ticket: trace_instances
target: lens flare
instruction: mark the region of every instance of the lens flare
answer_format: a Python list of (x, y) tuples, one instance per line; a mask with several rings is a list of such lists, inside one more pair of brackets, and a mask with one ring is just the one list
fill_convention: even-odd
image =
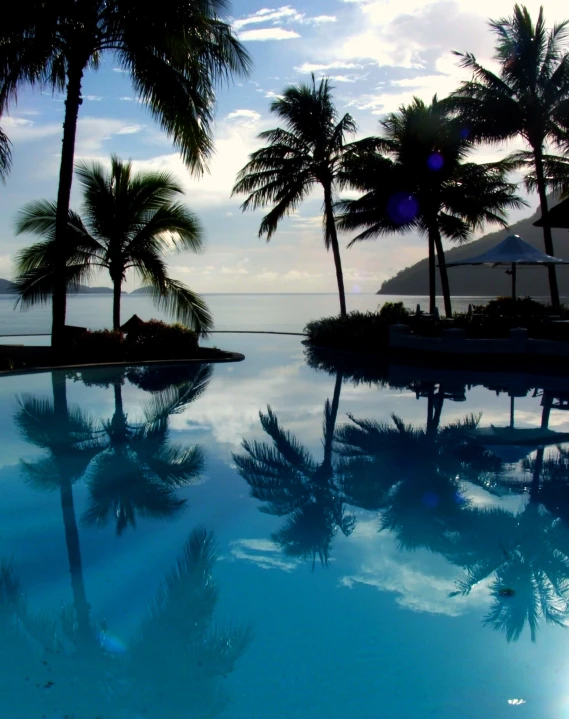
[(441, 170), (444, 164), (444, 159), (442, 155), (437, 152), (433, 152), (427, 160), (427, 164), (430, 170), (436, 172)]
[(407, 193), (397, 193), (390, 197), (387, 206), (387, 211), (390, 218), (394, 223), (402, 225), (414, 220), (418, 213), (419, 209), (418, 203), (414, 196)]
[(102, 649), (113, 654), (121, 654), (126, 652), (127, 650), (126, 644), (119, 638), (111, 634), (107, 630), (99, 632), (99, 642)]

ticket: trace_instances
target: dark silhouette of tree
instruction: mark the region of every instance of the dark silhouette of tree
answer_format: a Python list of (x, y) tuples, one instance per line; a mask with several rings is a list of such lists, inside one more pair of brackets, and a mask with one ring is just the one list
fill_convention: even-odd
[(59, 180), (55, 241), (59, 249), (59, 262), (56, 266), (53, 290), (53, 314), (52, 343), (59, 344), (63, 337), (66, 308), (66, 241), (78, 115), (82, 100), (83, 75), (89, 70), (97, 70), (105, 54), (112, 54), (116, 64), (130, 75), (136, 93), (174, 142), (190, 169), (201, 171), (213, 151), (212, 130), (217, 84), (237, 73), (248, 73), (250, 56), (236, 38), (230, 24), (223, 21), (228, 5), (222, 0), (215, 0), (205, 3), (194, 0), (172, 0), (159, 6), (143, 5), (132, 0), (94, 0), (90, 2), (53, 3), (46, 0), (31, 0), (4, 17), (0, 32), (0, 114), (24, 85), (44, 87), (65, 94), (65, 112)]
[[(152, 172), (133, 174), (132, 164), (112, 156), (110, 173), (101, 164), (79, 164), (76, 169), (83, 192), (83, 206), (81, 215), (70, 210), (66, 241), (66, 285), (76, 288), (99, 269), (108, 270), (113, 286), (113, 329), (120, 330), (121, 289), (129, 270), (139, 278), (158, 306), (198, 332), (206, 332), (212, 328), (213, 320), (203, 299), (181, 282), (170, 277), (164, 259), (169, 252), (187, 250), (199, 252), (203, 249), (202, 229), (197, 217), (178, 201), (183, 195), (183, 189), (171, 174)], [(56, 238), (57, 205), (43, 200), (27, 204), (20, 212), (17, 223), (17, 233), (31, 232), (44, 239), (19, 252), (16, 261), (16, 288), (22, 308), (51, 300), (58, 267), (60, 248)]]
[(518, 208), (525, 204), (515, 193), (516, 185), (506, 182), (506, 173), (513, 167), (507, 162), (480, 164), (465, 161), (475, 147), (460, 122), (452, 116), (445, 103), (435, 96), (429, 106), (418, 98), (381, 121), (382, 137), (367, 138), (353, 145), (345, 163), (346, 181), (363, 193), (359, 198), (340, 202), (339, 227), (344, 230), (362, 230), (350, 244), (382, 235), (417, 230), (428, 239), (430, 312), (435, 312), (436, 290), (436, 262), (438, 258), (446, 315), (453, 315), (442, 238), (461, 243), (470, 239), (472, 232), (488, 222), (507, 226), (506, 209), (513, 207)]
[(328, 79), (322, 79), (318, 86), (313, 75), (311, 85), (287, 86), (282, 96), (272, 102), (270, 110), (283, 120), (285, 126), (261, 133), (258, 138), (268, 142), (267, 146), (253, 153), (247, 165), (239, 172), (233, 193), (248, 194), (242, 210), (253, 210), (273, 203), (273, 208), (262, 220), (258, 236), (266, 235), (268, 242), (276, 231), (280, 221), (297, 208), (315, 186), (320, 185), (324, 193), (323, 210), (324, 244), (327, 250), (332, 249), (338, 287), (341, 316), (346, 315), (345, 292), (339, 245), (333, 207), (335, 192), (341, 184), (343, 161), (349, 147), (345, 137), (355, 134), (356, 126), (352, 117), (346, 113), (340, 120), (331, 93), (332, 88)]
[[(462, 83), (459, 89), (451, 95), (449, 106), (456, 113), (473, 140), (494, 143), (520, 137), (529, 149), (516, 155), (516, 160), (530, 170), (529, 187), (538, 189), (541, 213), (544, 221), (543, 230), (546, 254), (555, 255), (551, 229), (548, 222), (547, 177), (550, 172), (549, 165), (559, 174), (559, 165), (563, 165), (567, 176), (567, 161), (560, 157), (546, 154), (548, 144), (567, 146), (567, 131), (569, 127), (569, 56), (566, 43), (569, 27), (566, 21), (547, 31), (542, 6), (534, 23), (526, 6), (515, 4), (512, 17), (490, 21), (490, 28), (496, 34), (495, 59), (500, 66), (496, 73), (478, 63), (473, 54), (460, 54), (462, 67), (473, 70), (472, 79)], [(559, 294), (555, 265), (548, 267), (552, 305), (559, 306)]]

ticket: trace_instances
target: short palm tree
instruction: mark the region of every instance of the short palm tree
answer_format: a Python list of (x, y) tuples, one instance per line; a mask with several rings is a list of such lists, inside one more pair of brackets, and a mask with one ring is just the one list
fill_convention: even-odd
[(11, 167), (11, 144), (6, 134), (0, 129), (0, 180), (4, 180), (9, 172)]
[[(569, 127), (569, 55), (566, 44), (569, 28), (567, 21), (557, 25), (551, 30), (546, 29), (543, 6), (534, 24), (527, 7), (515, 5), (513, 16), (490, 22), (490, 27), (497, 37), (495, 58), (500, 66), (496, 73), (481, 65), (472, 54), (460, 54), (462, 67), (473, 70), (473, 78), (463, 83), (450, 97), (450, 106), (458, 115), (473, 140), (496, 143), (521, 137), (529, 150), (516, 155), (531, 170), (530, 184), (537, 187), (544, 224), (543, 231), (546, 254), (555, 255), (551, 229), (547, 221), (548, 208), (546, 168), (548, 164), (559, 165), (562, 158), (547, 155), (548, 145), (567, 145), (567, 131)], [(548, 266), (552, 304), (559, 305), (559, 294), (555, 266)]]
[[(121, 288), (128, 270), (132, 270), (141, 280), (159, 306), (200, 333), (212, 328), (212, 318), (203, 299), (180, 282), (169, 277), (162, 255), (170, 251), (192, 250), (198, 253), (203, 247), (201, 226), (196, 216), (175, 200), (184, 193), (181, 187), (169, 173), (134, 173), (130, 162), (123, 162), (113, 155), (109, 173), (99, 164), (79, 164), (77, 174), (83, 190), (83, 217), (70, 210), (65, 248), (66, 258), (66, 286), (76, 286), (98, 269), (108, 270), (113, 284), (113, 328), (118, 330), (121, 324), (120, 317)], [(16, 260), (16, 287), (23, 307), (48, 300), (54, 293), (60, 247), (56, 239), (57, 207), (55, 202), (40, 201), (28, 204), (21, 210), (17, 223), (17, 233), (31, 232), (45, 239), (21, 251)]]
[(333, 208), (335, 193), (338, 187), (343, 159), (348, 147), (346, 137), (355, 133), (357, 127), (352, 117), (346, 113), (340, 120), (334, 105), (329, 80), (323, 78), (318, 85), (313, 75), (311, 85), (288, 86), (281, 97), (273, 101), (270, 109), (284, 122), (284, 126), (260, 133), (259, 139), (267, 142), (267, 146), (253, 153), (247, 165), (239, 172), (233, 193), (249, 195), (242, 206), (243, 210), (252, 210), (272, 204), (272, 208), (260, 224), (259, 237), (266, 235), (268, 242), (276, 231), (280, 221), (297, 208), (315, 186), (320, 185), (324, 193), (323, 210), (324, 242), (327, 250), (332, 249), (338, 287), (341, 316), (346, 314), (345, 294), (339, 244)]
[(65, 322), (66, 296), (65, 248), (72, 181), (77, 121), (82, 98), (82, 85), (85, 72), (98, 69), (104, 54), (112, 54), (116, 64), (130, 75), (137, 94), (173, 141), (191, 169), (201, 170), (212, 151), (212, 126), (216, 85), (236, 73), (247, 73), (250, 63), (249, 56), (234, 35), (231, 25), (222, 20), (227, 8), (226, 0), (173, 0), (156, 6), (142, 5), (132, 0), (91, 0), (87, 2), (56, 3), (45, 0), (32, 0), (5, 17), (0, 32), (0, 114), (15, 97), (22, 85), (38, 86), (65, 93), (65, 113), (54, 240), (59, 248), (54, 281), (52, 343), (61, 342)]
[(464, 161), (474, 147), (457, 120), (451, 116), (444, 103), (435, 96), (430, 106), (416, 98), (407, 106), (403, 106), (380, 122), (384, 134), (378, 138), (367, 138), (353, 145), (345, 164), (346, 177), (350, 184), (364, 193), (360, 198), (339, 203), (342, 213), (339, 219), (339, 228), (346, 230), (362, 230), (351, 243), (371, 239), (380, 235), (417, 230), (428, 238), (430, 311), (435, 312), (436, 294), (436, 258), (438, 258), (446, 315), (452, 315), (450, 293), (442, 241), (443, 237), (459, 243), (466, 242), (474, 231), (488, 222), (506, 226), (506, 208), (523, 206), (523, 202), (515, 193), (515, 185), (506, 182), (506, 175), (512, 165), (505, 162), (482, 164)]

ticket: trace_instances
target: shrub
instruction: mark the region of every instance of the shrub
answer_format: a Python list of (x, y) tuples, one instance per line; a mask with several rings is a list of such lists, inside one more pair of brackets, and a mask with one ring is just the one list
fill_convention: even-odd
[(355, 311), (348, 313), (345, 317), (339, 316), (325, 318), (311, 322), (306, 325), (305, 330), (310, 342), (317, 346), (358, 351), (378, 351), (387, 347), (389, 323), (376, 312), (363, 312)]
[(379, 317), (383, 320), (390, 324), (406, 323), (411, 315), (411, 312), (404, 306), (403, 302), (385, 302), (379, 310)]
[(125, 350), (123, 333), (117, 330), (106, 330), (92, 331), (86, 330), (76, 335), (69, 345), (69, 358), (72, 363), (82, 364), (123, 361), (125, 358)]
[(183, 359), (191, 357), (195, 354), (198, 348), (198, 334), (180, 324), (169, 325), (161, 321), (151, 320), (129, 331), (125, 341), (126, 356), (128, 360), (138, 360)]
[(485, 305), (475, 305), (473, 308), (473, 314), (489, 318), (502, 317), (535, 318), (544, 318), (552, 314), (557, 314), (559, 310), (554, 310), (553, 306), (536, 301), (529, 297), (514, 299), (510, 297), (501, 297), (490, 301)]

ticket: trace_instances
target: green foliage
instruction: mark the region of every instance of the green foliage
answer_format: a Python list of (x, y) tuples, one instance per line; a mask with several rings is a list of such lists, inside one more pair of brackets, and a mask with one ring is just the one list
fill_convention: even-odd
[(501, 316), (513, 316), (525, 318), (546, 318), (554, 313), (559, 314), (559, 309), (534, 300), (529, 297), (515, 299), (511, 297), (499, 297), (494, 300), (489, 301), (486, 305), (477, 305), (473, 306), (472, 310), (474, 314), (490, 318)]
[[(66, 286), (71, 288), (88, 281), (95, 272), (101, 269), (108, 271), (115, 290), (119, 292), (127, 271), (131, 270), (138, 276), (159, 308), (179, 320), (204, 333), (211, 329), (213, 320), (203, 299), (182, 283), (169, 277), (164, 256), (173, 251), (201, 252), (203, 248), (203, 231), (198, 218), (179, 201), (183, 195), (183, 188), (170, 173), (158, 172), (134, 173), (131, 164), (112, 155), (110, 173), (99, 163), (78, 165), (76, 172), (83, 191), (83, 204), (81, 216), (73, 211), (68, 212), (66, 247)], [(41, 237), (41, 241), (19, 252), (16, 261), (16, 290), (23, 308), (47, 301), (52, 296), (57, 267), (63, 250), (55, 238), (57, 203), (41, 200), (27, 204), (20, 212), (16, 226), (18, 233), (29, 232)], [(120, 293), (113, 309), (113, 327), (118, 330), (120, 326)]]
[(69, 358), (72, 363), (82, 364), (107, 362), (124, 361), (125, 357), (125, 353), (124, 338), (122, 332), (113, 330), (90, 331), (88, 330), (78, 335), (70, 344), (69, 349)]
[(152, 320), (132, 330), (128, 334), (125, 341), (126, 352), (128, 359), (133, 360), (185, 359), (193, 356), (198, 348), (198, 334), (180, 324), (169, 325), (161, 321)]
[(365, 312), (353, 311), (344, 316), (329, 317), (309, 322), (304, 329), (310, 342), (317, 346), (356, 351), (379, 351), (387, 349), (389, 325), (395, 323), (389, 318), (389, 309), (384, 316), (377, 312)]
[(385, 302), (379, 310), (379, 317), (384, 320), (389, 324), (393, 324), (402, 323), (408, 320), (411, 314), (409, 310), (405, 307), (403, 302)]

